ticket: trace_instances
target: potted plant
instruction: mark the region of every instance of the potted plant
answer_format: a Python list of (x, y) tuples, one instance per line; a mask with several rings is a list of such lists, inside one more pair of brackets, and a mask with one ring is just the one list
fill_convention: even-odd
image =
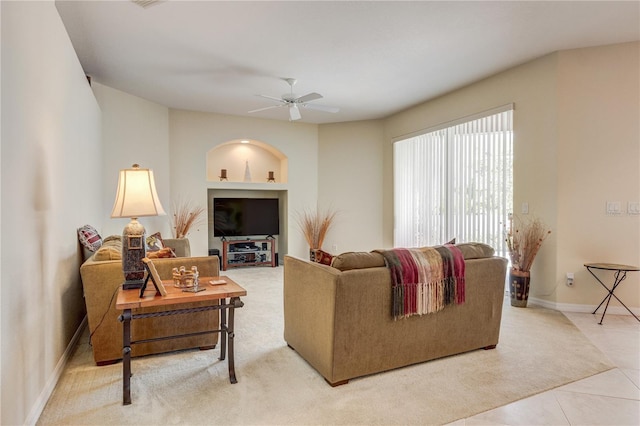
[(506, 242), (511, 262), (511, 268), (509, 272), (509, 278), (511, 306), (520, 307), (527, 307), (530, 282), (530, 270), (534, 260), (543, 242), (551, 232), (547, 227), (540, 219), (536, 217), (526, 220), (509, 215), (509, 228), (505, 230)]
[(310, 261), (319, 261), (318, 252), (321, 250), (324, 239), (328, 231), (332, 225), (336, 216), (336, 212), (330, 209), (323, 211), (317, 209), (313, 211), (306, 210), (298, 214), (297, 221), (310, 248)]

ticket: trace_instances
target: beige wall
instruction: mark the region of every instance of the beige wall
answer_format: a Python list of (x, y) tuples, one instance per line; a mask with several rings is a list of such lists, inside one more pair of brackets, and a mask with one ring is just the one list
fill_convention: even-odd
[[(558, 221), (557, 229), (558, 237), (557, 301), (575, 304), (595, 304), (604, 296), (603, 290), (582, 266), (585, 261), (596, 261), (640, 265), (640, 217), (627, 214), (627, 202), (640, 202), (640, 43), (628, 43), (619, 45), (564, 51), (558, 53), (558, 144), (557, 155), (558, 195), (557, 199)], [(627, 279), (615, 293), (629, 306), (640, 307), (640, 273), (629, 273)], [(620, 201), (625, 214), (618, 216), (606, 216), (605, 211), (606, 201)], [(576, 271), (576, 288), (568, 288), (564, 283), (564, 273)], [(611, 273), (602, 273), (609, 285), (613, 279)], [(614, 298), (613, 306), (618, 305)]]
[[(102, 112), (102, 151), (103, 183), (102, 192), (104, 209), (100, 224), (95, 225), (104, 235), (121, 234), (129, 219), (111, 219), (110, 214), (115, 198), (119, 169), (130, 168), (135, 162), (143, 168), (153, 169), (159, 198), (167, 214), (170, 213), (169, 111), (166, 107), (106, 86), (94, 81), (92, 87)], [(159, 232), (169, 237), (171, 229), (168, 215), (157, 217), (144, 217), (139, 219), (147, 231), (147, 235)]]
[[(318, 195), (318, 125), (269, 120), (178, 110), (170, 110), (170, 119), (171, 198), (188, 197), (206, 207), (208, 187), (218, 190), (247, 190), (252, 192), (277, 189), (286, 192), (288, 200), (286, 208), (289, 221), (281, 224), (281, 235), (288, 241), (280, 244), (280, 259), (286, 253), (298, 256), (308, 256), (308, 247), (293, 218), (297, 212), (309, 206), (315, 206)], [(272, 146), (287, 158), (288, 172), (288, 182), (277, 184), (236, 184), (232, 182), (207, 181), (206, 166), (207, 153), (213, 148), (226, 142), (238, 139), (257, 140)], [(193, 255), (207, 255), (209, 246), (207, 227), (202, 227), (189, 235)]]
[[(637, 201), (640, 197), (638, 170), (640, 164), (638, 122), (640, 100), (638, 86), (638, 42), (619, 45), (567, 51), (551, 54), (481, 81), (388, 118), (385, 122), (385, 185), (384, 208), (385, 243), (390, 244), (392, 236), (392, 139), (410, 133), (511, 102), (515, 102), (514, 123), (514, 206), (517, 214), (523, 202), (528, 202), (530, 211), (545, 221), (553, 231), (551, 237), (545, 242), (533, 267), (531, 297), (546, 305), (567, 310), (586, 310), (597, 305), (604, 295), (604, 291), (582, 266), (584, 262), (599, 261), (640, 264), (638, 216), (607, 217), (604, 213), (605, 201)], [(619, 297), (637, 309), (640, 305), (640, 274), (632, 273), (619, 289)], [(565, 272), (575, 272), (575, 286), (569, 289), (565, 284)], [(614, 312), (625, 313), (623, 309), (613, 300)]]
[(100, 112), (53, 2), (6, 2), (1, 2), (2, 53), (1, 218), (0, 301), (1, 329), (0, 333), (1, 383), (0, 423), (4, 425), (30, 424), (35, 423), (64, 365), (65, 350), (82, 322), (85, 310), (79, 273), (81, 256), (75, 229), (87, 223), (98, 223), (103, 215), (100, 131)]
[(318, 205), (320, 209), (334, 208), (338, 213), (334, 225), (326, 237), (323, 249), (334, 254), (349, 251), (365, 251), (385, 247), (383, 236), (383, 176), (381, 172), (383, 165), (384, 143), (382, 121), (378, 120), (321, 125), (319, 129), (319, 154)]

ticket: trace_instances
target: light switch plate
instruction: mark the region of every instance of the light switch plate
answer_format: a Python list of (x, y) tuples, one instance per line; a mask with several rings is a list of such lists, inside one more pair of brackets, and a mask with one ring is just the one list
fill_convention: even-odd
[(628, 202), (628, 207), (627, 211), (629, 215), (640, 215), (640, 202)]
[(609, 215), (619, 215), (622, 213), (621, 210), (621, 203), (618, 201), (607, 201), (606, 206), (606, 214)]

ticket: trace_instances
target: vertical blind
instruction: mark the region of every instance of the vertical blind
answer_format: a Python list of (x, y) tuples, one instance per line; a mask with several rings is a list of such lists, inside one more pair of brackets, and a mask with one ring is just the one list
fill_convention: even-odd
[(454, 238), (459, 242), (483, 242), (495, 248), (497, 254), (507, 254), (502, 229), (512, 209), (513, 177), (513, 104), (476, 116), (458, 121), (432, 131), (394, 142), (394, 247), (416, 247), (443, 244)]

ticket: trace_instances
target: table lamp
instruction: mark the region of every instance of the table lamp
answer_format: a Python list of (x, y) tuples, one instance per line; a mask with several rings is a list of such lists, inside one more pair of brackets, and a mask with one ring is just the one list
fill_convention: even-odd
[(141, 169), (138, 164), (134, 164), (131, 169), (120, 170), (119, 175), (117, 192), (111, 216), (113, 218), (131, 218), (130, 222), (125, 226), (122, 236), (122, 264), (125, 281), (122, 289), (140, 289), (144, 282), (145, 268), (142, 259), (146, 257), (145, 228), (138, 221), (138, 217), (164, 215), (166, 214), (159, 200), (156, 189), (153, 172), (149, 169)]

